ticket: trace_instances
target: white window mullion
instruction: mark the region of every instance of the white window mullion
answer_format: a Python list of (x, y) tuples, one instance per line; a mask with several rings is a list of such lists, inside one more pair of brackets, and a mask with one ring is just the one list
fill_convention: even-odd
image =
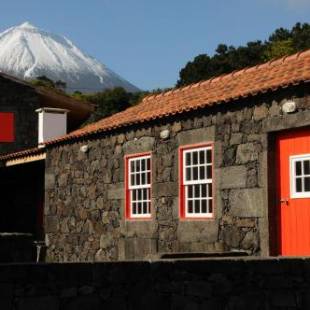
[[(149, 160), (151, 159), (151, 155), (136, 157), (129, 159), (128, 170), (129, 168), (128, 174), (130, 178), (128, 189), (130, 192), (130, 211), (131, 217), (135, 218), (144, 217), (150, 217), (150, 201), (148, 198), (151, 187), (151, 180), (147, 177), (151, 172), (151, 168)], [(131, 179), (132, 174), (134, 178), (135, 184), (132, 184)], [(135, 190), (135, 200), (133, 200), (133, 193)]]
[(306, 186), (306, 182), (308, 182), (309, 175), (306, 170), (306, 166), (310, 165), (310, 154), (303, 154), (301, 155), (296, 155), (290, 156), (290, 197), (293, 198), (310, 198), (310, 189)]
[[(210, 183), (212, 187), (212, 175), (207, 174), (208, 167), (211, 167), (212, 172), (212, 156), (208, 158), (208, 152), (212, 151), (212, 148), (208, 146), (209, 147), (200, 147), (195, 149), (183, 150), (183, 177), (184, 195), (184, 199), (185, 215), (191, 217), (198, 217), (211, 216), (209, 209), (209, 205), (208, 200), (213, 198), (209, 196), (208, 186)], [(205, 195), (203, 198), (203, 186), (207, 187), (205, 191)], [(192, 196), (189, 197), (189, 189), (192, 193)], [(186, 173), (190, 170), (190, 174)]]

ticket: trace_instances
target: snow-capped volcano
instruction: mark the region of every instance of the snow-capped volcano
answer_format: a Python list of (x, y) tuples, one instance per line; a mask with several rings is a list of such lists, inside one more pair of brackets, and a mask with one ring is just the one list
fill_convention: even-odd
[(120, 86), (131, 92), (135, 92), (139, 89), (112, 71), (95, 59), (86, 55), (70, 41), (67, 38), (44, 31), (35, 27), (28, 22), (19, 26), (10, 28), (0, 34), (0, 71), (24, 79), (34, 79), (39, 76), (45, 76), (55, 81), (61, 80), (67, 83), (67, 92), (73, 92), (76, 90), (86, 93), (94, 92), (109, 88)]

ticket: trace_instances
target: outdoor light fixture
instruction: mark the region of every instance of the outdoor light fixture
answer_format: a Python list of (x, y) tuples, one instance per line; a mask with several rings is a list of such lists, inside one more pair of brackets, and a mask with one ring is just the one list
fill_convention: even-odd
[(171, 132), (167, 129), (163, 130), (160, 132), (160, 138), (163, 139), (167, 139), (169, 137), (170, 133)]
[(87, 153), (89, 150), (89, 146), (88, 145), (84, 145), (80, 147), (80, 151), (84, 153)]
[(290, 100), (286, 102), (285, 102), (282, 107), (283, 114), (284, 113), (292, 113), (296, 111), (297, 107), (296, 103), (294, 102), (296, 101)]

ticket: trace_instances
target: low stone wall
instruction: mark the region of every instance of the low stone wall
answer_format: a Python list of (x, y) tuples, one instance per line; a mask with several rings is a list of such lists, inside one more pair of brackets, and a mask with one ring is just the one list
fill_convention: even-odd
[(310, 309), (310, 259), (236, 259), (217, 259), (149, 262), (80, 263), (70, 264), (18, 264), (0, 265), (0, 310), (23, 310), (34, 309), (38, 310), (121, 309), (173, 309), (214, 309), (237, 310), (248, 309), (254, 310), (271, 309)]

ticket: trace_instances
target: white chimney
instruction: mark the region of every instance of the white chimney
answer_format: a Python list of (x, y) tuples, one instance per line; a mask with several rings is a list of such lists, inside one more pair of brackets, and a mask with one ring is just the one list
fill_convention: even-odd
[(67, 113), (70, 111), (68, 110), (56, 108), (49, 108), (46, 107), (35, 110), (38, 114), (38, 143), (40, 144), (45, 142), (45, 141), (53, 139), (61, 136), (67, 134)]

